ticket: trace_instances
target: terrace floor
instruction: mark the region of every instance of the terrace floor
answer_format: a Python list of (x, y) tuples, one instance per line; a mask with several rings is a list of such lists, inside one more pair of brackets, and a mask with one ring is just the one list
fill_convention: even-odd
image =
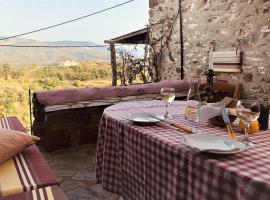
[(100, 184), (96, 184), (95, 167), (95, 158), (96, 144), (89, 144), (81, 146), (57, 151), (51, 153), (47, 153), (40, 149), (47, 160), (50, 166), (60, 180), (61, 187), (65, 193), (66, 193), (70, 200), (123, 200), (123, 198), (116, 194), (111, 193), (107, 191), (103, 190)]

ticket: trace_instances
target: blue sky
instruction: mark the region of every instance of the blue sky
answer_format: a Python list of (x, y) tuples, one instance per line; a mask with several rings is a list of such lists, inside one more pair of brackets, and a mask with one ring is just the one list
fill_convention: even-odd
[[(36, 29), (62, 22), (74, 18), (89, 14), (128, 0), (0, 0), (0, 11), (1, 15), (0, 20), (1, 29), (0, 30), (0, 36), (8, 36), (30, 31)], [(84, 40), (91, 41), (102, 44), (105, 39), (110, 39), (121, 35), (144, 27), (148, 22), (149, 0), (135, 0), (133, 2), (106, 12), (75, 22), (41, 32), (32, 34), (24, 37), (27, 38), (44, 41), (67, 40)]]

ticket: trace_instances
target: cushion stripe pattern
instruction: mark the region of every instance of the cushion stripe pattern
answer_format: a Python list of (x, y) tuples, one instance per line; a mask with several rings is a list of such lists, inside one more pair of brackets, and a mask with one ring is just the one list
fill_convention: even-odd
[[(31, 145), (21, 152), (16, 155), (12, 158), (6, 161), (0, 165), (0, 178), (1, 192), (3, 197), (8, 196), (20, 193), (21, 192), (26, 192), (40, 189), (48, 186), (59, 185), (58, 179), (55, 176), (49, 167), (47, 162), (39, 150), (36, 145)], [(6, 118), (0, 118), (0, 127), (2, 128), (24, 132), (26, 132), (26, 130), (17, 118), (18, 117), (10, 117)], [(45, 199), (43, 197), (38, 197), (38, 199)], [(42, 190), (40, 193), (42, 194)]]

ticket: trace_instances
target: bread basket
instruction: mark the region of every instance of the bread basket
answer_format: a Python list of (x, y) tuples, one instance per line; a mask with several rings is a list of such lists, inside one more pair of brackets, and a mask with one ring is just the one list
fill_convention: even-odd
[[(232, 124), (237, 118), (236, 112), (235, 108), (237, 103), (237, 99), (234, 99), (229, 97), (225, 97), (222, 101), (224, 104), (226, 108), (230, 108), (228, 110), (228, 115), (231, 122)], [(208, 119), (208, 122), (212, 125), (221, 127), (225, 127), (226, 125), (223, 120), (223, 119), (222, 115), (221, 115)], [(221, 102), (216, 103), (218, 104)]]

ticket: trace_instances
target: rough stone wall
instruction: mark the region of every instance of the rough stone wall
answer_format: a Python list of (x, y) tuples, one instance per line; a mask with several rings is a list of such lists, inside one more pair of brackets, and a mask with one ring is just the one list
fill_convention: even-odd
[[(224, 79), (235, 82), (242, 82), (244, 85), (243, 95), (252, 95), (262, 93), (270, 94), (270, 0), (182, 0), (184, 43), (184, 56), (185, 78), (191, 74), (200, 72), (208, 68), (210, 43), (215, 41), (215, 51), (232, 50), (236, 50), (236, 47), (239, 43), (239, 47), (243, 52), (243, 62), (242, 73), (223, 73), (218, 76), (218, 79)], [(162, 52), (162, 57), (160, 69), (161, 79), (180, 79), (180, 58), (179, 15), (176, 20), (171, 33), (170, 39)], [(165, 29), (168, 33), (168, 26), (166, 30), (166, 19), (175, 16), (178, 11), (179, 0), (150, 0), (150, 25), (151, 29), (150, 40), (154, 41), (161, 36)], [(156, 52), (160, 47), (160, 45), (155, 45)]]

